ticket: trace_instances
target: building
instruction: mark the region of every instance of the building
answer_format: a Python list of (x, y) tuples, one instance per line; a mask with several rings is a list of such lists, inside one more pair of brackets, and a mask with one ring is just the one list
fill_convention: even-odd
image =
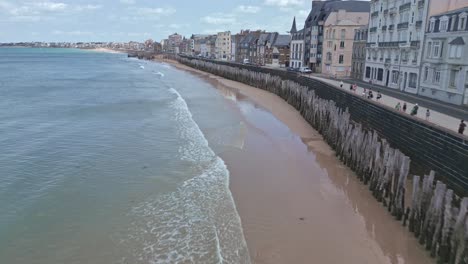
[(236, 62), (240, 62), (241, 63), (245, 61), (243, 60), (248, 60), (251, 62), (253, 62), (257, 60), (257, 41), (262, 33), (264, 33), (264, 31), (257, 30), (257, 31), (244, 30), (237, 36), (241, 36), (238, 41), (240, 41), (239, 42), (238, 46), (236, 43)]
[(230, 30), (225, 32), (219, 32), (216, 39), (215, 46), (216, 50), (215, 52), (216, 56), (216, 59), (225, 60), (230, 60), (231, 54), (231, 34)]
[[(332, 13), (337, 13), (345, 11), (348, 13), (355, 13), (356, 19), (361, 16), (361, 20), (365, 20), (369, 15), (369, 2), (365, 1), (352, 1), (331, 0), (327, 1), (312, 1), (312, 8), (304, 24), (304, 63), (311, 68), (312, 71), (320, 73), (322, 70), (324, 31), (324, 26)], [(359, 26), (365, 23), (358, 21)], [(332, 15), (332, 20), (337, 15)]]
[(304, 66), (302, 65), (307, 65), (304, 61), (304, 29), (302, 29), (298, 31), (296, 25), (296, 21), (295, 16), (293, 22), (290, 32), (291, 37), (290, 50), (290, 60), (289, 67), (295, 68), (299, 68)]
[(183, 40), (183, 36), (176, 33), (174, 33), (168, 37), (168, 43), (167, 52), (174, 53), (179, 53), (180, 45)]
[(468, 105), (468, 51), (467, 47), (468, 41), (468, 7), (455, 10), (432, 16), (429, 19), (429, 25), (426, 34), (421, 71), (419, 93), (421, 95), (457, 105)]
[(368, 26), (363, 26), (355, 30), (354, 35), (353, 49), (352, 60), (351, 73), (351, 77), (355, 79), (362, 79), (364, 71), (365, 66), (366, 52), (366, 46), (368, 30)]
[[(330, 13), (324, 22), (323, 27), (324, 32), (323, 39), (323, 47), (322, 47), (324, 58), (322, 58), (322, 67), (321, 72), (326, 75), (338, 77), (349, 77), (351, 74), (353, 47), (355, 31), (367, 23), (369, 15), (361, 12), (347, 12), (344, 8)], [(311, 52), (311, 59), (316, 55)]]
[(238, 36), (239, 35), (231, 35), (231, 48), (230, 61), (235, 61), (236, 53), (236, 44)]
[(371, 16), (369, 22), (369, 27), (366, 60), (366, 66), (363, 79), (378, 84), (410, 93), (417, 93), (418, 89), (419, 75), (419, 71), (424, 40), (424, 26), (428, 11), (429, 1), (421, 0), (405, 0), (399, 1), (391, 0), (371, 1)]
[(276, 67), (284, 66), (289, 64), (289, 55), (290, 51), (289, 47), (291, 39), (289, 35), (281, 35), (276, 32), (264, 32), (259, 35), (255, 42), (256, 51), (252, 57), (250, 61), (259, 65), (266, 65)]

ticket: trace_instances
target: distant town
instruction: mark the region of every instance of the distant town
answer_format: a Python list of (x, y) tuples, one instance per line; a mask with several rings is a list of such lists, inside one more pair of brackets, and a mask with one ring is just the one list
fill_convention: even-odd
[(195, 34), (185, 36), (175, 33), (158, 42), (150, 39), (142, 43), (137, 42), (119, 43), (114, 42), (68, 43), (0, 43), (0, 46), (11, 46), (93, 49), (104, 48), (127, 51), (141, 51), (157, 53), (183, 54), (202, 58), (229, 61), (266, 67), (285, 68), (296, 71), (309, 72), (332, 78), (348, 78), (434, 99), (456, 105), (468, 106), (468, 54), (465, 47), (468, 42), (468, 0), (451, 1), (409, 0), (390, 0), (348, 1), (335, 0), (331, 1), (312, 1), (311, 9), (303, 24), (303, 28), (298, 28), (296, 18), (291, 18), (291, 27), (287, 34), (262, 30), (242, 30), (234, 35), (228, 30), (214, 34)]

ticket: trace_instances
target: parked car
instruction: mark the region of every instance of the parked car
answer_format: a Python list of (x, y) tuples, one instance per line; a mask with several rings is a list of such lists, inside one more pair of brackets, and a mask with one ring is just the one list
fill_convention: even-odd
[(311, 73), (313, 72), (309, 69), (311, 68), (305, 67), (301, 67), (300, 69), (299, 67), (299, 72), (309, 74), (307, 73)]
[(298, 72), (298, 69), (297, 68), (289, 67), (287, 69), (288, 72)]

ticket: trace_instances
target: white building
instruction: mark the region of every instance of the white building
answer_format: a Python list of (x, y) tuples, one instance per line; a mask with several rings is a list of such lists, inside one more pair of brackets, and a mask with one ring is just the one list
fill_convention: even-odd
[(426, 35), (421, 73), (419, 94), (428, 97), (459, 105), (468, 105), (468, 52), (467, 48), (468, 38), (468, 7), (436, 15), (430, 17), (429, 22), (429, 26)]
[(232, 46), (231, 39), (231, 35), (230, 31), (225, 31), (227, 32), (219, 32), (216, 39), (215, 46), (215, 51), (216, 59), (225, 60), (230, 60), (231, 56), (231, 44)]
[(429, 0), (372, 0), (371, 5), (371, 15), (369, 21), (369, 27), (366, 56), (366, 61), (363, 79), (378, 84), (410, 93), (417, 93), (418, 89), (419, 76), (424, 38), (424, 27), (428, 10)]
[(302, 29), (298, 31), (296, 27), (296, 19), (294, 18), (292, 27), (290, 31), (291, 36), (290, 53), (290, 58), (289, 67), (295, 68), (306, 67), (307, 67), (307, 65), (304, 61), (304, 29)]

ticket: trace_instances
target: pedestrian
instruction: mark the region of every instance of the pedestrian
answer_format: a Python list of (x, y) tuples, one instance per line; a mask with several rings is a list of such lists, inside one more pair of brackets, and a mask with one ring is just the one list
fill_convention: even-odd
[(415, 104), (415, 105), (411, 111), (411, 116), (416, 116), (418, 112), (418, 108), (419, 108), (418, 104)]
[(342, 89), (344, 84), (343, 81), (340, 81), (340, 86)]
[(395, 107), (396, 110), (399, 111), (401, 110), (401, 105), (399, 101)]
[(430, 111), (428, 108), (426, 111), (426, 121), (428, 121), (430, 116)]
[(356, 92), (357, 90), (357, 84), (354, 84), (353, 87), (353, 91)]
[(382, 97), (381, 93), (379, 92), (381, 91), (378, 91), (376, 99), (377, 99), (378, 102)]
[(372, 90), (369, 89), (368, 95), (368, 99), (372, 99), (371, 100), (373, 99), (373, 95)]
[(351, 83), (349, 87), (350, 91), (353, 91), (353, 85)]
[(407, 107), (407, 105), (405, 101), (402, 108), (404, 110), (402, 111), (406, 113)]
[(463, 135), (466, 125), (464, 122), (464, 120), (461, 120), (461, 122), (459, 126), (458, 133)]

